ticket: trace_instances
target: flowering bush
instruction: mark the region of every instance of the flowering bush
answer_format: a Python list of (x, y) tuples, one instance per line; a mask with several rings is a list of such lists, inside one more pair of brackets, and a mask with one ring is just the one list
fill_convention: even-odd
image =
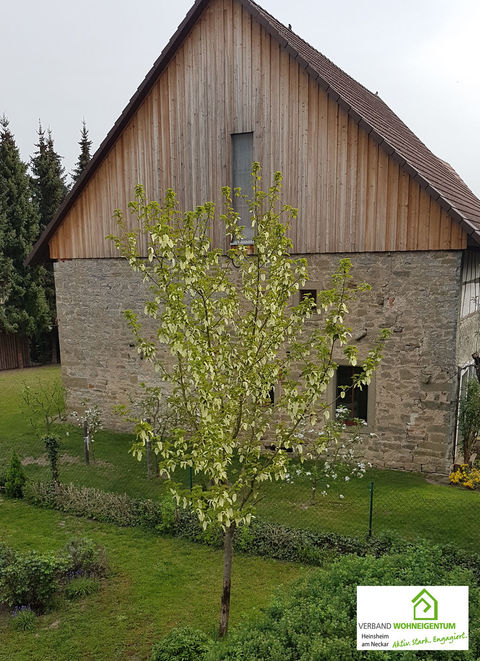
[(463, 486), (472, 490), (476, 489), (480, 482), (480, 470), (477, 468), (469, 468), (469, 464), (464, 463), (456, 470), (450, 473), (449, 480), (450, 480), (450, 484)]
[(82, 406), (84, 406), (84, 413), (80, 414), (76, 411), (72, 411), (71, 415), (75, 422), (84, 430), (85, 462), (88, 466), (90, 454), (94, 460), (94, 451), (93, 444), (95, 439), (94, 436), (103, 427), (100, 410), (97, 405), (89, 405), (87, 401), (82, 401)]
[[(308, 464), (303, 464), (295, 470), (295, 475), (307, 477), (311, 484), (311, 504), (315, 503), (317, 494), (320, 490), (321, 496), (326, 496), (333, 482), (346, 484), (354, 477), (362, 478), (366, 471), (367, 463), (355, 459), (355, 447), (361, 439), (361, 432), (367, 423), (360, 419), (351, 420), (349, 408), (344, 407), (337, 407), (334, 418), (326, 423), (321, 434), (320, 443), (311, 444), (305, 454), (306, 459), (313, 460)], [(302, 439), (306, 439), (313, 430), (305, 430), (296, 434)], [(294, 481), (294, 477), (289, 473), (287, 480), (290, 484)], [(344, 495), (340, 493), (338, 498), (343, 499)]]

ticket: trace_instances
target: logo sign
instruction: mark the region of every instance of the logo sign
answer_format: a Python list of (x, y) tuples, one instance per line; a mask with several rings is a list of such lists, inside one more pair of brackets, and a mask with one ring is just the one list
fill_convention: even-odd
[(438, 620), (438, 601), (424, 588), (411, 600), (414, 604), (413, 615), (413, 620)]
[(390, 650), (468, 650), (468, 586), (357, 586), (357, 650), (368, 651)]

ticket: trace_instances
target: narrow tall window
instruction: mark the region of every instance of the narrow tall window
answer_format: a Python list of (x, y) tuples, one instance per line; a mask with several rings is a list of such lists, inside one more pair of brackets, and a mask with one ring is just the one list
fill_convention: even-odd
[[(241, 188), (243, 195), (247, 195), (250, 199), (252, 192), (252, 182), (251, 171), (253, 159), (253, 132), (245, 133), (232, 134), (232, 188)], [(240, 216), (240, 224), (244, 226), (242, 243), (248, 244), (252, 243), (254, 234), (251, 221), (250, 211), (247, 203), (243, 198), (233, 195), (233, 205), (235, 210)]]

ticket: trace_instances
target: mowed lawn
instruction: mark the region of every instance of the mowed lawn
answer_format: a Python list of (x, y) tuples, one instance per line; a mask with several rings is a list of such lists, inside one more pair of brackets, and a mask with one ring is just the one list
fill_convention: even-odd
[[(477, 524), (480, 513), (480, 494), (444, 484), (431, 484), (424, 475), (387, 470), (369, 470), (364, 478), (333, 485), (327, 497), (317, 496), (316, 503), (312, 506), (310, 484), (304, 475), (296, 476), (297, 465), (293, 464), (291, 472), (293, 483), (274, 483), (265, 485), (263, 497), (258, 506), (258, 515), (267, 520), (291, 526), (355, 536), (368, 534), (369, 526), (370, 482), (374, 482), (372, 522), (373, 535), (392, 531), (408, 539), (423, 537), (439, 543), (452, 543), (467, 549), (478, 549), (480, 545), (480, 530)], [(139, 498), (160, 498), (166, 491), (162, 479), (147, 479), (145, 461), (139, 462), (128, 453), (133, 439), (131, 434), (120, 434), (105, 430), (98, 433), (95, 444), (96, 462), (87, 468), (83, 461), (83, 443), (81, 431), (77, 426), (63, 424), (56, 429), (61, 434), (62, 450), (60, 477), (62, 482), (80, 484), (123, 493)], [(34, 433), (21, 406), (21, 392), (25, 382), (35, 388), (49, 385), (53, 379), (60, 379), (59, 367), (44, 367), (0, 373), (0, 473), (5, 471), (14, 448), (25, 464), (27, 475), (34, 480), (49, 480), (49, 470), (42, 444)], [(188, 473), (179, 471), (175, 478), (188, 485)]]
[[(0, 661), (110, 661), (130, 659), (136, 661), (148, 659), (152, 643), (173, 627), (188, 624), (214, 636), (217, 628), (222, 578), (222, 553), (183, 540), (159, 537), (139, 529), (124, 529), (33, 507), (23, 502), (0, 498), (0, 540), (19, 550), (55, 551), (61, 549), (71, 537), (88, 537), (105, 546), (113, 574), (103, 581), (100, 591), (78, 601), (60, 601), (54, 610), (37, 618), (37, 628), (31, 632), (15, 632), (11, 626), (11, 615), (0, 612)], [(287, 583), (304, 574), (308, 569), (295, 564), (238, 555), (234, 558), (231, 623), (238, 623), (241, 617), (267, 604), (277, 586)]]

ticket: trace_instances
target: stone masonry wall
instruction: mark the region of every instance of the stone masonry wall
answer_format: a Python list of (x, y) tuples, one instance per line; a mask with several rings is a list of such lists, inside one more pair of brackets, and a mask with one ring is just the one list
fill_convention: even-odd
[[(354, 282), (366, 281), (373, 287), (353, 307), (348, 323), (353, 329), (352, 337), (364, 336), (358, 342), (361, 356), (367, 352), (379, 330), (385, 327), (392, 329), (392, 337), (387, 343), (382, 364), (369, 391), (375, 410), (375, 420), (369, 422), (362, 451), (366, 460), (377, 466), (438, 473), (446, 473), (451, 464), (456, 368), (455, 354), (461, 252), (365, 253), (352, 255)], [(68, 392), (68, 403), (71, 408), (80, 408), (82, 399), (87, 398), (102, 408), (108, 427), (122, 429), (126, 423), (112, 411), (116, 404), (129, 402), (129, 398), (138, 388), (141, 381), (154, 382), (154, 375), (149, 365), (140, 360), (122, 313), (127, 307), (142, 313), (142, 282), (123, 260), (88, 259), (57, 262), (55, 268), (63, 379)], [(329, 277), (342, 255), (309, 255), (310, 288), (330, 287)]]
[(114, 412), (114, 407), (119, 404), (130, 405), (130, 397), (138, 391), (140, 382), (153, 382), (153, 370), (150, 364), (140, 359), (134, 344), (134, 338), (126, 322), (123, 311), (128, 308), (142, 315), (147, 289), (138, 274), (133, 273), (125, 260), (82, 259), (55, 263), (55, 279), (62, 373), (63, 382), (67, 390), (67, 401), (69, 410), (82, 410), (82, 400), (97, 404), (102, 412), (102, 418), (107, 427), (120, 430), (128, 427), (124, 419)]

